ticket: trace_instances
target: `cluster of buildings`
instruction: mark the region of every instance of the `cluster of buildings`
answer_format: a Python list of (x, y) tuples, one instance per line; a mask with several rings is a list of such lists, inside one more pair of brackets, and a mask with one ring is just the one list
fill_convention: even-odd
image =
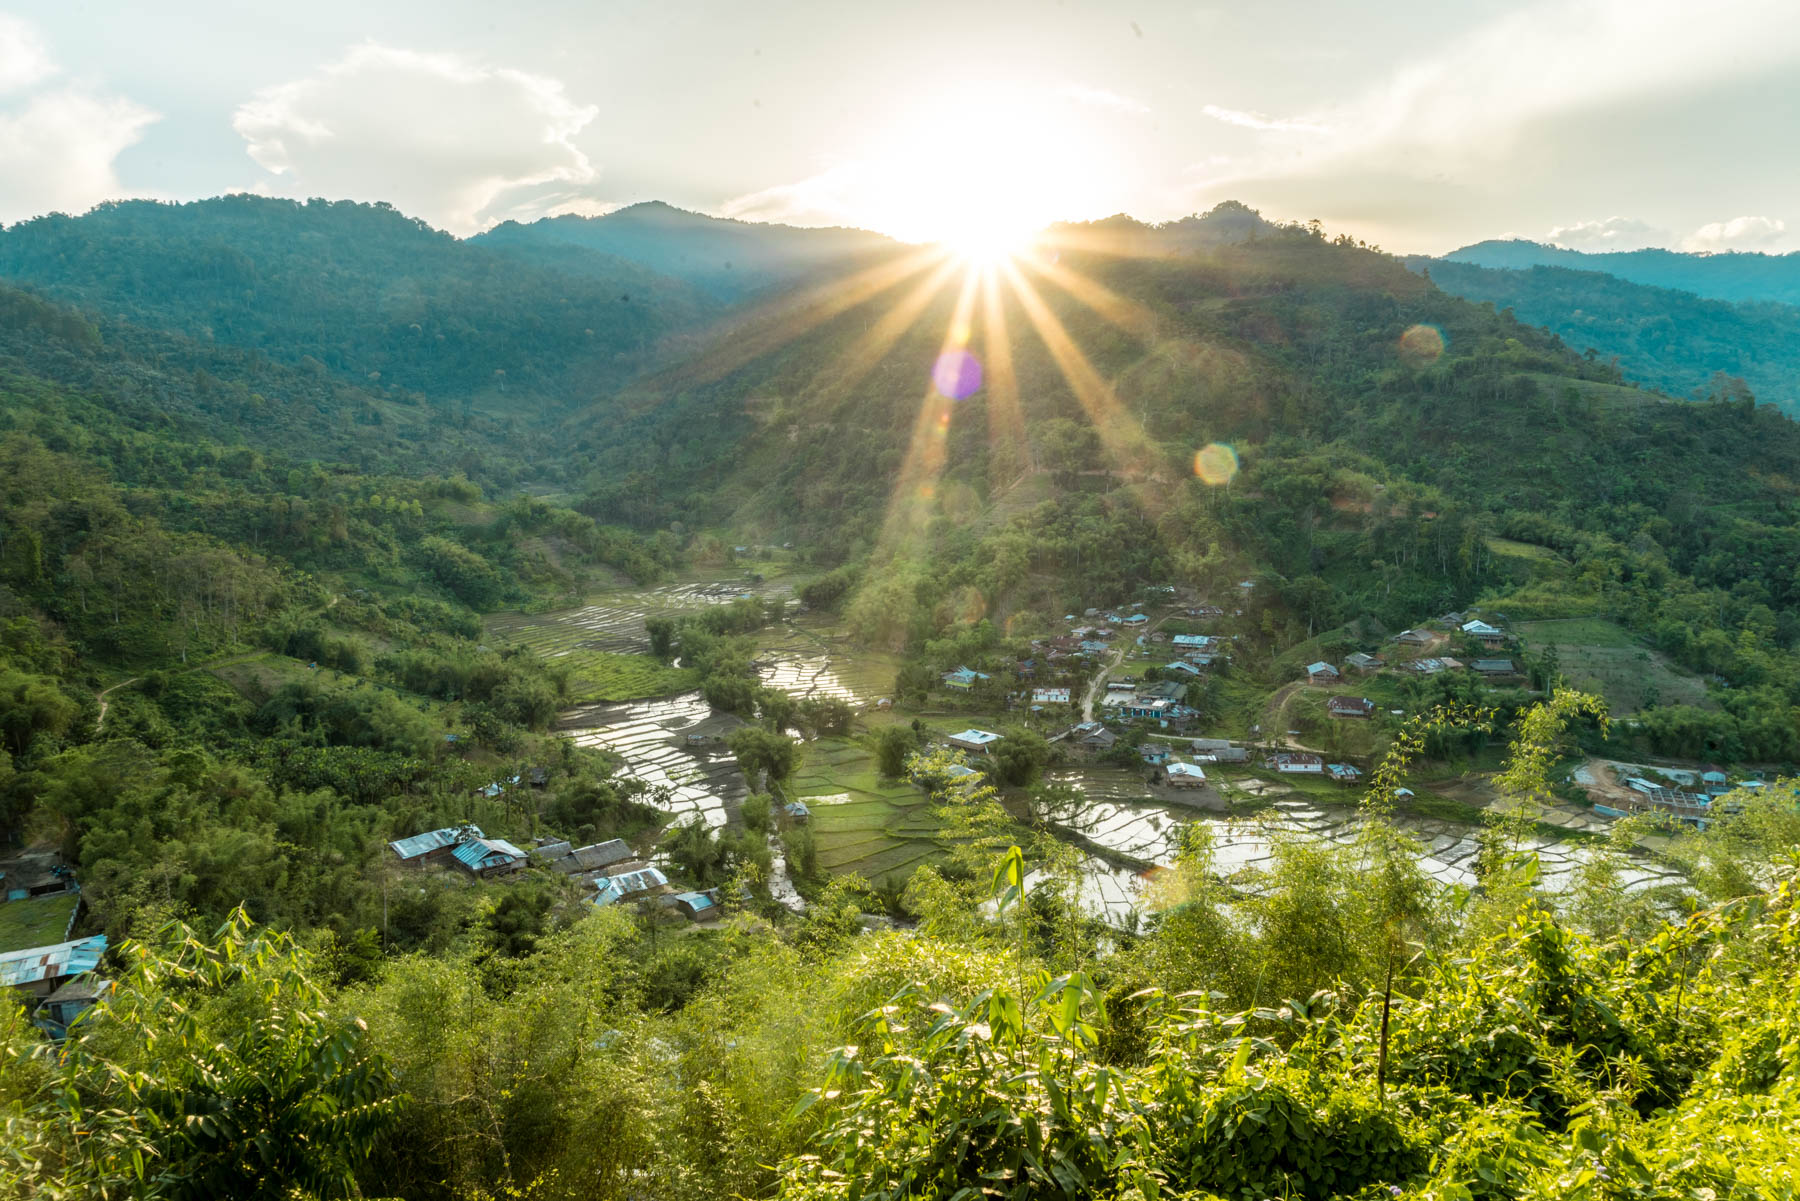
[(581, 847), (559, 840), (541, 840), (527, 853), (506, 840), (489, 838), (475, 825), (465, 824), (430, 831), (388, 843), (399, 863), (424, 870), (431, 867), (454, 868), (481, 880), (507, 875), (535, 864), (578, 881), (593, 890), (588, 900), (599, 908), (648, 898), (693, 920), (710, 920), (719, 914), (717, 892), (677, 892), (660, 869), (638, 859), (626, 841), (616, 839)]
[[(1693, 772), (1666, 769), (1657, 773), (1678, 786), (1674, 787), (1635, 775), (1625, 775), (1620, 781), (1628, 792), (1625, 797), (1611, 796), (1595, 800), (1594, 810), (1606, 816), (1619, 817), (1632, 813), (1655, 813), (1684, 821), (1704, 829), (1718, 802), (1730, 793), (1739, 790), (1757, 792), (1767, 787), (1763, 780), (1752, 778), (1733, 783), (1723, 769), (1715, 765), (1707, 765)], [(1717, 812), (1728, 812), (1729, 804), (1718, 807)]]

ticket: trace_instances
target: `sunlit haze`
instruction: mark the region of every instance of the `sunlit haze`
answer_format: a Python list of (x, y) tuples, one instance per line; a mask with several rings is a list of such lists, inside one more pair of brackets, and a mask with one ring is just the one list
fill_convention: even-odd
[(1130, 8), (1101, 4), (626, 4), (320, 3), (291, 7), (142, 4), (21, 1), (0, 13), (0, 222), (131, 195), (185, 200), (234, 191), (383, 200), (457, 235), (556, 213), (597, 214), (645, 199), (747, 220), (868, 227), (907, 240), (942, 240), (984, 258), (1048, 221), (1125, 214), (1160, 222), (1237, 198), (1280, 220), (1310, 220), (1397, 251), (1441, 252), (1480, 238), (1518, 235), (1584, 249), (1788, 250), (1800, 245), (1800, 161), (1782, 151), (1800, 131), (1800, 7), (1777, 0), (1720, 0), (1701, 22), (1673, 0), (1358, 6), (1287, 0), (1249, 7), (1147, 1)]

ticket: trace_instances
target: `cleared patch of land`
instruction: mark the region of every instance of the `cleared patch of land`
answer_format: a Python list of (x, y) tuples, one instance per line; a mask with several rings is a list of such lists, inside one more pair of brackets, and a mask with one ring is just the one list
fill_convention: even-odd
[(1600, 618), (1572, 618), (1525, 622), (1517, 627), (1522, 638), (1535, 651), (1554, 646), (1559, 667), (1570, 686), (1603, 695), (1615, 717), (1638, 711), (1648, 704), (1711, 707), (1702, 680), (1675, 667), (1661, 653), (1644, 646), (1625, 628)]

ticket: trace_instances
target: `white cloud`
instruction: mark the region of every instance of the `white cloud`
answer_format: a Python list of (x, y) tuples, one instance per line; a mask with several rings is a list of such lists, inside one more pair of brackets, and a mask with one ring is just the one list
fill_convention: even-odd
[(806, 226), (833, 226), (851, 224), (873, 186), (873, 172), (863, 164), (844, 164), (828, 168), (797, 182), (777, 185), (727, 200), (720, 208), (720, 216), (743, 220)]
[(84, 84), (64, 84), (48, 88), (38, 86), (54, 78), (58, 70), (43, 39), (28, 23), (0, 14), (0, 96), (21, 93), (0, 110), (0, 221), (14, 221), (53, 211), (82, 213), (100, 201), (121, 198), (125, 193), (113, 166), (118, 155), (140, 139), (144, 130), (159, 117), (130, 99), (100, 92)]
[(428, 54), (369, 43), (351, 48), (343, 57), (305, 77), (262, 90), (238, 108), (232, 122), (254, 160), (277, 177), (271, 187), (287, 193), (388, 201), (403, 211), (458, 234), (469, 234), (505, 218), (527, 218), (582, 200), (581, 188), (599, 174), (573, 138), (598, 115), (598, 107), (571, 102), (559, 80), (472, 62), (456, 55)]
[(1152, 111), (1149, 106), (1128, 96), (1104, 88), (1070, 83), (1058, 88), (1058, 94), (1064, 98), (1089, 106), (1123, 114), (1137, 116), (1149, 115)]
[(1682, 244), (1684, 250), (1711, 252), (1773, 250), (1783, 239), (1788, 229), (1784, 221), (1763, 216), (1741, 216), (1727, 221), (1710, 223), (1702, 226), (1684, 240)]
[(1295, 133), (1322, 135), (1332, 133), (1331, 127), (1323, 123), (1302, 118), (1279, 118), (1245, 110), (1236, 110), (1208, 103), (1201, 110), (1205, 115), (1223, 123), (1260, 132)]
[(0, 12), (0, 95), (27, 88), (50, 77), (56, 69), (47, 47), (35, 28), (18, 18)]
[(1636, 218), (1615, 216), (1601, 220), (1593, 220), (1553, 228), (1545, 238), (1550, 243), (1570, 249), (1592, 252), (1625, 251), (1670, 245), (1673, 239), (1668, 231)]
[(1208, 181), (1208, 191), (1256, 190), (1259, 183), (1306, 184), (1306, 196), (1339, 197), (1338, 185), (1368, 185), (1395, 197), (1410, 185), (1440, 186), (1479, 195), (1504, 182), (1534, 140), (1550, 144), (1599, 109), (1641, 106), (1800, 62), (1800, 5), (1788, 0), (1715, 0), (1702, 11), (1686, 0), (1539, 0), (1498, 17), (1390, 75), (1383, 83), (1304, 123), (1331, 124), (1333, 137), (1298, 140), (1281, 136), (1283, 122), (1223, 109), (1208, 115), (1266, 135), (1257, 151), (1240, 154), (1231, 178)]

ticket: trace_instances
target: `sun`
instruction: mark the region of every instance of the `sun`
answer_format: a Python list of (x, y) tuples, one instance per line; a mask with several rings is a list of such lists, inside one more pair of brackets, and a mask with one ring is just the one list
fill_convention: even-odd
[(869, 148), (874, 184), (869, 224), (905, 241), (940, 244), (972, 264), (992, 265), (1025, 251), (1047, 224), (1088, 214), (1099, 166), (1085, 147), (1081, 131), (1059, 122), (1056, 107), (1030, 101), (1028, 95), (996, 89), (964, 88), (924, 98)]

